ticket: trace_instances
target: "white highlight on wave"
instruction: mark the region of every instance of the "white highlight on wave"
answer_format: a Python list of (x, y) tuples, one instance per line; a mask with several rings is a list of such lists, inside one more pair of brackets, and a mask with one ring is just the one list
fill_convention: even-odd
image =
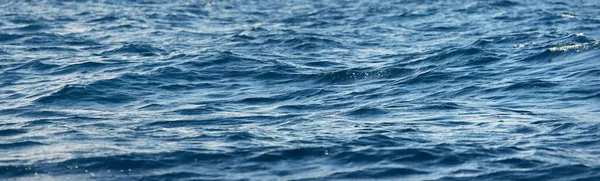
[(600, 41), (597, 40), (592, 42), (586, 43), (572, 44), (564, 45), (553, 47), (549, 49), (551, 52), (562, 51), (569, 51), (574, 50), (578, 52), (580, 51), (587, 50), (591, 48), (598, 49), (598, 48), (600, 45)]

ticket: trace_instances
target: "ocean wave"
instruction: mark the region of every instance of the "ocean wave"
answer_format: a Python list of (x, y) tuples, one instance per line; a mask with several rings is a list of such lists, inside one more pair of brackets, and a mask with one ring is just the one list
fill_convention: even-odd
[(597, 2), (588, 0), (579, 1), (535, 2), (500, 0), (475, 2), (465, 1), (293, 1), (281, 2), (164, 0), (92, 1), (45, 1), (7, 1), (0, 6), (0, 93), (0, 178), (11, 180), (554, 180), (597, 180), (600, 167), (598, 161), (598, 101), (600, 97), (599, 43)]

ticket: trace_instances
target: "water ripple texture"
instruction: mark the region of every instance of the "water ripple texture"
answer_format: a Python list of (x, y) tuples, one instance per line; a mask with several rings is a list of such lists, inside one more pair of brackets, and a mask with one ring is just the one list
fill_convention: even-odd
[(250, 1), (164, 0), (1, 0), (0, 5), (0, 171), (0, 180), (409, 180), (600, 180), (600, 4), (597, 0), (487, 1), (450, 0), (436, 1), (391, 0)]

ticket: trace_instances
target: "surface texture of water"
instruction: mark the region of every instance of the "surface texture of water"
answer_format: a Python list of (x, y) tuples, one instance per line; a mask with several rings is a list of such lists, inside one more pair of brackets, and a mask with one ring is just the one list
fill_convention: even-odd
[(0, 1), (0, 180), (280, 180), (391, 179), (426, 180), (600, 180), (600, 3), (594, 0), (544, 1), (221, 1), (166, 0), (162, 1), (129, 0), (117, 1)]

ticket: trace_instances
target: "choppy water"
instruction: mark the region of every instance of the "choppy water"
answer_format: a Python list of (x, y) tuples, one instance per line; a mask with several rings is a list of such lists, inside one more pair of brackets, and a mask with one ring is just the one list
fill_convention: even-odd
[(584, 1), (328, 1), (133, 1), (2, 1), (0, 6), (0, 180), (292, 180), (378, 179), (395, 180), (600, 180), (600, 3), (594, 0)]

